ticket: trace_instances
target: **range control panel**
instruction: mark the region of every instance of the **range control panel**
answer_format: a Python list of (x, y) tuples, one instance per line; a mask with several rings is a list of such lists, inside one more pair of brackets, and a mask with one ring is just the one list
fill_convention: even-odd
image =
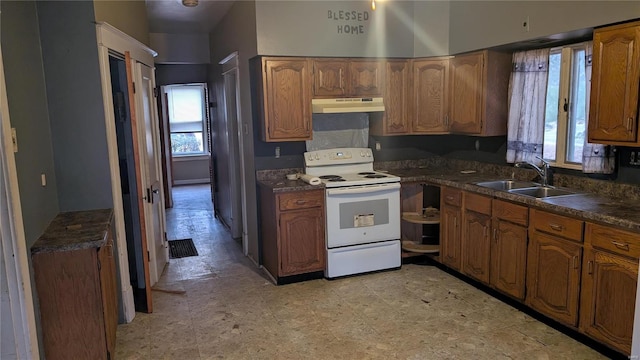
[(318, 151), (305, 152), (304, 157), (306, 166), (319, 166), (336, 164), (352, 164), (373, 162), (373, 155), (371, 149), (367, 148), (335, 148), (337, 149), (316, 150)]

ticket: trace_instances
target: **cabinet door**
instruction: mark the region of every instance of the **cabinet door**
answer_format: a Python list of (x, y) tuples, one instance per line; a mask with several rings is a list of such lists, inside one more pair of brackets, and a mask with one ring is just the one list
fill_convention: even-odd
[(527, 229), (528, 228), (497, 219), (493, 220), (493, 240), (491, 244), (491, 261), (490, 282), (493, 287), (502, 292), (524, 301), (525, 293), (526, 266), (527, 246)]
[(347, 94), (347, 72), (348, 62), (343, 60), (313, 60), (313, 72), (314, 76), (313, 95), (315, 97), (345, 97)]
[(372, 60), (352, 60), (349, 64), (350, 89), (349, 90), (350, 95), (358, 97), (361, 96), (381, 96), (383, 92), (383, 84), (384, 74), (383, 76), (384, 65), (382, 61)]
[(441, 208), (441, 248), (440, 250), (442, 262), (452, 268), (458, 270), (461, 268), (461, 214), (461, 209), (458, 207), (447, 205), (443, 205)]
[(634, 260), (595, 249), (589, 249), (585, 251), (584, 272), (582, 283), (580, 330), (593, 337), (621, 351), (626, 354), (630, 354), (633, 329), (636, 288), (638, 277), (638, 260)]
[(490, 265), (490, 236), (491, 220), (490, 216), (471, 211), (465, 211), (464, 218), (464, 223), (462, 231), (462, 256), (463, 260), (462, 265), (462, 272), (478, 280), (487, 284), (489, 283)]
[(527, 304), (542, 313), (558, 321), (570, 326), (576, 327), (578, 318), (578, 299), (580, 288), (580, 275), (582, 247), (578, 244), (574, 244), (533, 230), (528, 250), (527, 283)]
[(324, 209), (321, 207), (308, 209), (283, 212), (280, 215), (280, 271), (279, 276), (285, 276), (324, 270), (325, 262)]
[(410, 132), (411, 112), (410, 108), (411, 104), (411, 90), (410, 86), (411, 76), (411, 63), (406, 60), (388, 60), (385, 66), (385, 92), (384, 96), (385, 110), (383, 114), (384, 132), (385, 135), (396, 135), (407, 134)]
[(116, 333), (118, 321), (118, 306), (115, 261), (113, 254), (113, 240), (110, 238), (107, 245), (98, 249), (98, 264), (102, 297), (105, 330), (107, 350), (108, 354), (107, 358), (112, 357), (115, 349)]
[(457, 56), (451, 59), (450, 104), (450, 123), (449, 130), (456, 133), (475, 134), (480, 134), (482, 130), (484, 93), (483, 78), (484, 52), (479, 52), (465, 55)]
[(266, 134), (265, 141), (299, 141), (311, 139), (311, 79), (310, 62), (305, 59), (273, 59), (265, 58), (264, 63), (265, 78), (264, 85), (265, 107), (265, 120)]
[(416, 60), (413, 65), (414, 81), (413, 91), (414, 93), (414, 109), (412, 133), (446, 133), (448, 130), (448, 119), (449, 103), (448, 99), (449, 63), (449, 59), (442, 59), (438, 60)]
[(600, 29), (594, 31), (593, 49), (593, 65), (592, 72), (589, 129), (588, 134), (590, 142), (624, 145), (629, 145), (638, 142), (638, 92), (640, 81), (640, 23), (627, 24)]

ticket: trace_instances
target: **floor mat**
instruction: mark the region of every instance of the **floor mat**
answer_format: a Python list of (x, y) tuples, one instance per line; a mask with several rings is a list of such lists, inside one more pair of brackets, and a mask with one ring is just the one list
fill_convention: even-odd
[(180, 258), (194, 256), (198, 256), (197, 250), (191, 238), (187, 238), (189, 239), (173, 240), (169, 241), (170, 258)]

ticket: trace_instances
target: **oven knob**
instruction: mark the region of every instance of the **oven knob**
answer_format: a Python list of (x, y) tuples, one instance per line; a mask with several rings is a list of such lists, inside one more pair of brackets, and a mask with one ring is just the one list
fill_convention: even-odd
[(318, 154), (316, 154), (315, 157), (316, 160), (319, 160), (320, 158)]
[(361, 151), (360, 154), (361, 157), (365, 157), (365, 155), (364, 151)]

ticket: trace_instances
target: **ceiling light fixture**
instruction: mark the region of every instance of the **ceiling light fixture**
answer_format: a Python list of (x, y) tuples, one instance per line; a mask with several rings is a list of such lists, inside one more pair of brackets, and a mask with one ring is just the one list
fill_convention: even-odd
[(375, 0), (371, 0), (371, 8), (374, 12), (376, 9), (376, 4)]
[(182, 4), (186, 7), (194, 7), (198, 5), (199, 0), (182, 0)]

